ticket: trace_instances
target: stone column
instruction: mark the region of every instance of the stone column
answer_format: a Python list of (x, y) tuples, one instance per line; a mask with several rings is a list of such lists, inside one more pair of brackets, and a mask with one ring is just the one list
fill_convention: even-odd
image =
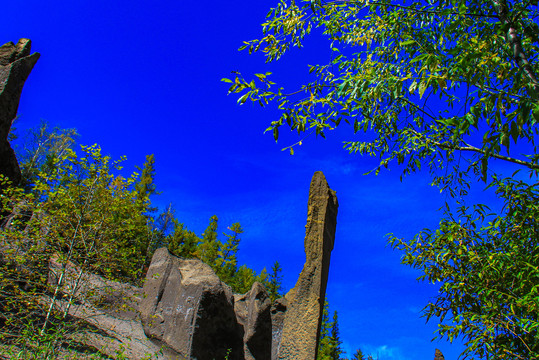
[(315, 360), (317, 355), (317, 346), (320, 333), (321, 321), (328, 277), (331, 251), (333, 250), (335, 236), (338, 205), (335, 191), (331, 190), (322, 172), (315, 172), (311, 182), (308, 204), (308, 213), (305, 242), (306, 261), (295, 287), (285, 296), (288, 303), (283, 326), (281, 341), (278, 351), (278, 359)]

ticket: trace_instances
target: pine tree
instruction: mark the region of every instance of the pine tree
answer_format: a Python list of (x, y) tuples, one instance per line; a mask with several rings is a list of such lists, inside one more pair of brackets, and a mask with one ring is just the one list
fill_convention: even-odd
[(184, 224), (179, 222), (177, 219), (173, 219), (174, 227), (174, 232), (166, 237), (164, 241), (170, 252), (175, 255), (179, 257), (186, 258), (192, 258), (197, 257), (199, 244), (202, 240), (192, 231), (185, 228)]
[(323, 310), (321, 322), (321, 327), (319, 340), (318, 347), (317, 360), (330, 360), (330, 353), (331, 351), (329, 342), (330, 338), (331, 324), (329, 318), (329, 303), (325, 299)]
[(237, 293), (243, 294), (250, 290), (253, 284), (257, 279), (256, 274), (253, 270), (242, 264), (239, 268), (234, 277), (229, 285), (231, 286), (233, 290)]
[(219, 245), (217, 238), (218, 217), (214, 215), (210, 218), (210, 222), (208, 226), (202, 235), (203, 235), (202, 241), (199, 245), (197, 250), (195, 254), (197, 258), (198, 258), (215, 269), (215, 261), (218, 257)]
[(353, 356), (354, 357), (350, 360), (365, 360), (365, 358), (363, 354), (361, 349), (357, 349)]
[(236, 254), (239, 249), (239, 244), (240, 240), (239, 235), (244, 232), (239, 223), (235, 223), (228, 228), (233, 234), (223, 234), (227, 237), (227, 241), (222, 245), (219, 241), (220, 248), (218, 252), (218, 258), (216, 259), (214, 267), (217, 274), (223, 281), (227, 283), (231, 281), (237, 271), (237, 258)]
[(145, 212), (153, 212), (158, 209), (150, 207), (150, 196), (158, 193), (156, 189), (156, 184), (154, 183), (155, 173), (155, 163), (154, 154), (146, 155), (146, 160), (142, 168), (136, 166), (137, 170), (141, 172), (139, 179), (139, 181), (135, 184), (135, 188), (137, 192), (137, 200)]
[(165, 239), (173, 234), (175, 229), (175, 210), (172, 203), (169, 203), (163, 211), (156, 217), (152, 223), (152, 231), (155, 233), (154, 238), (155, 248), (161, 247), (165, 245)]
[(276, 261), (272, 267), (270, 274), (269, 274), (267, 283), (265, 284), (269, 294), (272, 302), (283, 295), (282, 279), (283, 277), (281, 273), (282, 269), (278, 261)]
[(338, 315), (337, 311), (334, 311), (333, 320), (331, 323), (331, 334), (329, 342), (330, 346), (330, 360), (339, 360), (340, 356), (343, 352), (341, 347), (342, 343), (340, 339), (340, 335), (338, 321)]
[(329, 313), (329, 305), (326, 299), (324, 304), (319, 342), (317, 360), (339, 360), (343, 351), (341, 347), (342, 341), (340, 340), (340, 336), (337, 311), (334, 311), (332, 320), (330, 320)]

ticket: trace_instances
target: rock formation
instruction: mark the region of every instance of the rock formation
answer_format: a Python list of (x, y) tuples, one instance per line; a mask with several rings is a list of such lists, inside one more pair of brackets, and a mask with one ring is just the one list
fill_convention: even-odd
[(330, 189), (322, 172), (316, 172), (312, 179), (309, 196), (305, 243), (306, 262), (295, 287), (283, 298), (278, 300), (271, 306), (267, 292), (261, 284), (255, 283), (250, 291), (243, 295), (233, 294), (228, 286), (220, 281), (208, 265), (194, 259), (188, 260), (174, 257), (164, 248), (156, 251), (146, 277), (140, 308), (140, 312), (145, 334), (158, 343), (169, 347), (183, 357), (200, 359), (223, 358), (228, 353), (229, 359), (263, 360), (270, 359), (315, 359), (329, 269), (330, 254), (333, 248), (338, 204), (334, 191)]
[[(75, 290), (74, 294), (75, 303), (69, 306), (65, 296), (56, 300), (56, 307), (62, 311), (67, 311), (72, 318), (84, 320), (89, 326), (88, 330), (77, 333), (73, 340), (98, 350), (105, 355), (113, 357), (122, 352), (128, 359), (142, 359), (154, 354), (159, 359), (175, 359), (174, 353), (152, 342), (145, 334), (138, 313), (139, 304), (143, 296), (142, 289), (123, 283), (107, 280), (100, 276), (83, 271), (72, 263), (63, 264), (59, 262), (57, 257), (53, 256), (49, 263), (49, 284), (54, 286), (58, 285), (61, 278), (60, 293), (71, 294)], [(51, 299), (47, 298), (43, 300), (48, 308)], [(79, 358), (71, 354), (70, 358)], [(166, 355), (159, 357), (160, 352)]]
[(278, 359), (280, 344), (281, 344), (282, 332), (286, 313), (287, 309), (288, 303), (285, 297), (278, 299), (272, 304), (271, 310), (272, 336), (271, 360), (275, 360)]
[[(262, 284), (256, 282), (247, 294), (233, 294), (230, 287), (219, 279), (209, 266), (197, 259), (182, 259), (171, 255), (166, 248), (158, 249), (154, 254), (142, 289), (126, 284), (107, 280), (97, 275), (85, 272), (72, 263), (62, 264), (57, 256), (51, 256), (49, 263), (49, 284), (56, 288), (58, 296), (43, 295), (41, 300), (46, 307), (53, 305), (73, 319), (84, 320), (88, 326), (70, 338), (84, 346), (94, 348), (108, 356), (115, 357), (120, 353), (130, 359), (152, 358), (157, 359), (240, 360), (315, 359), (329, 268), (330, 254), (333, 248), (338, 203), (335, 194), (329, 187), (322, 172), (316, 172), (312, 180), (309, 196), (305, 243), (306, 262), (295, 287), (284, 297), (271, 304), (268, 293)], [(39, 57), (38, 53), (30, 54), (30, 40), (22, 39), (16, 44), (8, 43), (0, 47), (0, 172), (17, 184), (20, 180), (20, 171), (14, 152), (6, 139), (16, 114), (23, 85)], [(77, 355), (65, 355), (69, 359)]]
[(222, 283), (209, 266), (196, 259), (180, 259), (170, 254), (166, 248), (156, 250), (149, 268), (143, 290), (145, 295), (140, 305), (141, 319), (147, 336), (166, 345), (178, 353), (180, 358), (213, 359), (223, 359), (230, 352), (229, 359), (243, 359), (243, 329), (237, 321), (234, 311), (234, 297), (228, 285)]
[[(193, 359), (204, 360), (221, 359), (238, 360), (315, 359), (329, 267), (329, 259), (333, 244), (336, 224), (337, 202), (334, 191), (330, 190), (322, 173), (318, 172), (313, 176), (309, 197), (305, 244), (307, 259), (296, 286), (284, 297), (271, 304), (267, 290), (259, 283), (255, 283), (247, 294), (233, 294), (229, 286), (221, 282), (210, 267), (197, 259), (182, 259), (171, 255), (166, 248), (158, 249), (154, 254), (142, 289), (104, 279), (94, 274), (85, 273), (69, 262), (65, 267), (58, 263), (57, 257), (51, 257), (49, 283), (55, 285), (63, 278), (59, 293), (74, 294), (77, 304), (68, 307), (65, 295), (56, 300), (56, 306), (76, 318), (85, 320), (93, 329), (77, 335), (76, 340), (113, 357), (119, 352), (131, 359), (140, 359), (150, 355), (158, 359)], [(44, 300), (50, 305), (50, 298)]]
[(5, 44), (0, 47), (0, 173), (6, 176), (16, 184), (20, 181), (21, 175), (18, 163), (13, 150), (8, 141), (8, 135), (13, 121), (16, 117), (21, 93), (25, 82), (33, 67), (39, 58), (39, 53), (30, 54), (31, 42), (27, 39), (20, 39), (16, 45), (11, 42)]
[(238, 322), (243, 328), (244, 335), (243, 339), (245, 360), (271, 360), (272, 317), (270, 312), (271, 304), (269, 296), (266, 290), (262, 284), (255, 282), (250, 291), (243, 295), (234, 295), (235, 300), (234, 307)]
[(318, 342), (330, 262), (330, 257), (334, 244), (338, 204), (335, 191), (331, 190), (322, 172), (316, 172), (313, 176), (311, 183), (308, 204), (308, 213), (305, 242), (306, 261), (295, 287), (285, 296), (288, 303), (283, 325), (281, 339), (278, 354), (278, 359), (294, 359), (301, 360), (316, 359)]

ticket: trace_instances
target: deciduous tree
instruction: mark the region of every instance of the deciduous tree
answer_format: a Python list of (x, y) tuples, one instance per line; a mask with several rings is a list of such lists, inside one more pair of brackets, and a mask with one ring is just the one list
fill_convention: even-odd
[(15, 148), (22, 175), (21, 185), (26, 191), (30, 191), (34, 185), (40, 171), (49, 174), (56, 169), (53, 168), (60, 162), (58, 160), (65, 156), (68, 149), (72, 149), (79, 135), (75, 129), (64, 129), (56, 127), (52, 128), (47, 122), (43, 121), (38, 128), (27, 131)]
[[(535, 256), (538, 246), (535, 209), (529, 199), (538, 199), (537, 179), (539, 167), (536, 139), (539, 133), (539, 82), (537, 78), (539, 49), (538, 5), (536, 0), (523, 2), (502, 0), (380, 1), (361, 0), (325, 1), (317, 0), (282, 1), (268, 13), (261, 39), (246, 41), (243, 48), (251, 52), (263, 51), (269, 61), (277, 60), (293, 47), (302, 47), (305, 38), (313, 33), (318, 40), (327, 40), (331, 55), (326, 63), (308, 65), (310, 80), (296, 89), (286, 90), (271, 81), (271, 73), (256, 74), (252, 81), (238, 73), (233, 79), (222, 79), (230, 84), (229, 92), (242, 94), (237, 102), (253, 101), (265, 106), (273, 102), (280, 110), (280, 116), (267, 127), (277, 141), (281, 126), (288, 126), (302, 137), (288, 148), (292, 152), (311, 134), (325, 136), (338, 126), (350, 126), (350, 137), (343, 143), (348, 152), (380, 158), (375, 173), (388, 166), (400, 165), (404, 175), (424, 170), (431, 175), (433, 184), (449, 195), (446, 211), (438, 229), (424, 231), (409, 241), (392, 236), (389, 243), (404, 253), (403, 262), (422, 271), (421, 279), (441, 285), (440, 294), (424, 308), (427, 319), (439, 318), (439, 336), (451, 340), (462, 336), (466, 345), (462, 355), (501, 359), (530, 359), (539, 357), (539, 341), (535, 279), (539, 278), (539, 257)], [(492, 188), (504, 205), (501, 209), (468, 203), (467, 192), (479, 181)], [(516, 175), (512, 172), (519, 167), (527, 174)], [(491, 164), (505, 164), (495, 172)]]
[[(103, 155), (99, 146), (82, 146), (79, 153), (67, 147), (62, 156), (55, 157), (46, 171), (40, 168), (32, 182), (30, 192), (10, 184), (4, 184), (0, 200), (3, 212), (10, 213), (9, 220), (0, 231), (0, 320), (3, 324), (0, 339), (2, 343), (31, 348), (41, 355), (53, 357), (68, 339), (65, 335), (78, 327), (66, 320), (70, 309), (78, 300), (75, 295), (83, 285), (83, 272), (88, 271), (111, 278), (136, 282), (139, 278), (140, 261), (145, 257), (139, 234), (146, 234), (146, 224), (142, 221), (149, 202), (141, 208), (134, 185), (138, 181), (137, 173), (126, 179), (117, 173), (123, 160), (114, 161), (108, 156)], [(55, 282), (49, 281), (49, 263), (53, 257), (59, 266)], [(76, 276), (67, 281), (69, 271), (77, 271)], [(63, 303), (62, 311), (57, 305), (61, 298)], [(44, 351), (39, 350), (40, 344), (46, 346)]]

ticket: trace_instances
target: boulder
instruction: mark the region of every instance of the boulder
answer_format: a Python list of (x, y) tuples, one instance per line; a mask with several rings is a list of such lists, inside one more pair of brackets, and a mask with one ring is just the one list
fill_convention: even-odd
[(27, 39), (20, 39), (16, 45), (11, 42), (5, 44), (0, 47), (0, 173), (6, 176), (14, 183), (18, 184), (20, 180), (21, 175), (18, 163), (15, 154), (8, 141), (8, 135), (13, 121), (16, 117), (20, 98), (22, 92), (23, 86), (33, 67), (39, 58), (39, 53), (30, 54), (31, 42)]
[(145, 296), (140, 303), (140, 314), (145, 333), (148, 337), (158, 341), (173, 349), (183, 358), (205, 360), (218, 359), (243, 360), (243, 327), (237, 322), (234, 310), (234, 297), (229, 286), (221, 282), (209, 266), (196, 259), (180, 259), (170, 254), (166, 248), (156, 250), (148, 270), (143, 290)]
[(317, 349), (329, 270), (331, 252), (333, 249), (336, 229), (338, 204), (335, 191), (331, 190), (322, 172), (315, 172), (311, 181), (308, 204), (308, 211), (305, 242), (306, 261), (295, 286), (285, 296), (288, 303), (284, 321), (278, 355), (279, 359), (315, 360), (317, 356)]

